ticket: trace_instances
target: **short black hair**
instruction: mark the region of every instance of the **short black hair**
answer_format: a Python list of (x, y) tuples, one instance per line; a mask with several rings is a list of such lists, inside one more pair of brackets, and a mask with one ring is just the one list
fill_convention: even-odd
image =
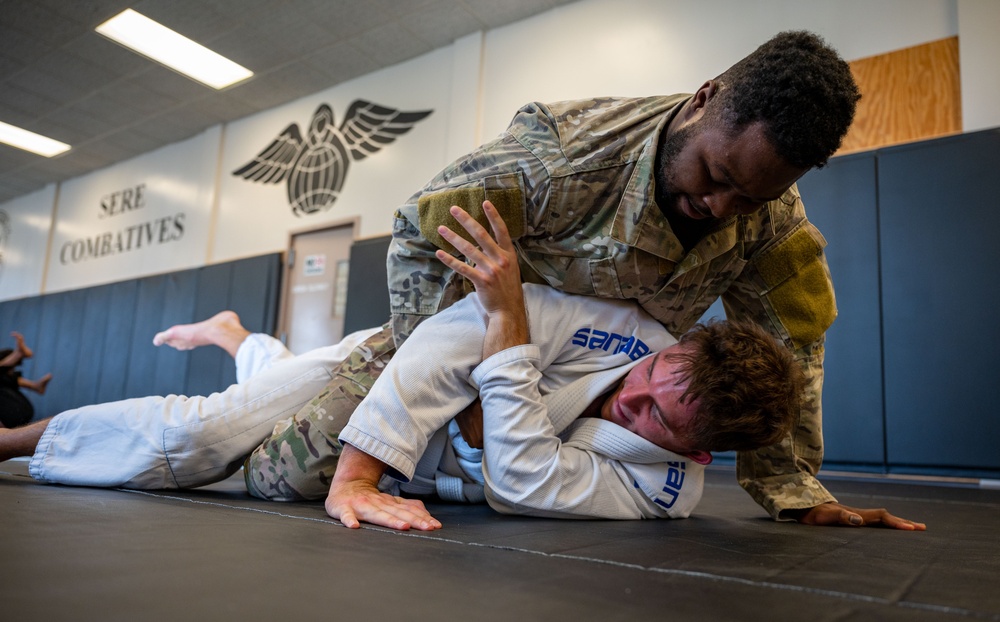
[(786, 31), (778, 34), (718, 77), (721, 89), (714, 113), (735, 132), (754, 122), (761, 121), (765, 126), (765, 133), (782, 158), (794, 166), (805, 168), (822, 167), (839, 147), (852, 122), (857, 103), (861, 96), (847, 63), (820, 37), (808, 31)]

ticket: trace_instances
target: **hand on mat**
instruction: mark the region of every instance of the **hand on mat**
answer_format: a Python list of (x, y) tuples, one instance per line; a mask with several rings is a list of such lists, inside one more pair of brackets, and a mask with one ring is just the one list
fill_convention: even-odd
[(479, 295), (480, 302), (491, 318), (501, 315), (524, 313), (523, 295), (516, 251), (510, 238), (507, 227), (491, 202), (484, 201), (483, 210), (493, 230), (496, 240), (474, 219), (460, 207), (454, 205), (450, 210), (452, 215), (470, 234), (479, 248), (443, 225), (439, 227), (438, 232), (473, 264), (468, 264), (441, 250), (437, 251), (436, 256), (441, 262), (473, 283)]
[(926, 530), (926, 525), (894, 516), (883, 508), (875, 509), (859, 509), (832, 502), (819, 505), (804, 511), (797, 519), (800, 523), (821, 526), (838, 525), (858, 527), (876, 525), (900, 530), (921, 531)]
[(349, 444), (345, 444), (325, 504), (326, 513), (350, 528), (359, 528), (361, 521), (400, 530), (416, 529), (421, 530), (433, 530), (441, 528), (442, 524), (431, 516), (421, 501), (396, 497), (379, 491), (377, 485), (386, 468), (384, 463)]
[(398, 530), (435, 530), (441, 528), (442, 524), (431, 516), (421, 501), (397, 497), (381, 492), (369, 482), (354, 480), (339, 483), (334, 481), (325, 503), (325, 509), (330, 516), (341, 521), (348, 528), (359, 528), (361, 521)]

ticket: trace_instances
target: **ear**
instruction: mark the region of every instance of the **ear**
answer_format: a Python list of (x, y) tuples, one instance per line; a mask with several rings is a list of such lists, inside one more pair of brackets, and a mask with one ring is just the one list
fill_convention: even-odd
[(685, 457), (699, 464), (706, 465), (710, 464), (713, 459), (711, 453), (698, 450), (696, 450), (691, 452), (684, 454)]
[(718, 82), (714, 80), (709, 80), (698, 89), (689, 103), (683, 112), (683, 125), (697, 121), (704, 115), (706, 105), (715, 95), (718, 91), (719, 87)]

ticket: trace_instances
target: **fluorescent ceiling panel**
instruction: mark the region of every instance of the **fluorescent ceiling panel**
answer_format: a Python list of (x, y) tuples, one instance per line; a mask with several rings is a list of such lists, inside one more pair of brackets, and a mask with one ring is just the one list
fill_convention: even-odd
[(131, 9), (126, 10), (97, 27), (96, 31), (118, 43), (189, 77), (217, 89), (221, 89), (252, 76), (253, 72)]
[(69, 145), (0, 121), (0, 142), (47, 157), (52, 157), (67, 151), (71, 148)]

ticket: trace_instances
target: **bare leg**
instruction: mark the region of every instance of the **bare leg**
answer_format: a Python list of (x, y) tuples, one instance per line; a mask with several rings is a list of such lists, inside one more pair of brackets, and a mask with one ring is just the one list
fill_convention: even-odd
[(48, 426), (50, 419), (46, 419), (17, 428), (9, 429), (0, 427), (0, 461), (5, 461), (13, 458), (33, 455), (39, 440)]
[(38, 380), (29, 380), (22, 377), (18, 379), (18, 385), (23, 388), (28, 388), (40, 394), (44, 394), (48, 383), (52, 378), (52, 374), (48, 373)]
[(156, 334), (153, 340), (154, 345), (159, 346), (165, 344), (179, 350), (187, 350), (206, 345), (215, 345), (220, 347), (235, 358), (239, 346), (251, 333), (243, 327), (236, 313), (232, 311), (223, 311), (208, 319), (197, 323), (176, 325)]
[(24, 339), (22, 334), (16, 331), (11, 331), (11, 336), (17, 341), (17, 346), (16, 351), (21, 353), (23, 359), (30, 358), (33, 356), (33, 351), (25, 345)]
[(9, 354), (1, 359), (0, 360), (0, 367), (8, 367), (12, 368), (17, 366), (21, 361), (23, 357), (19, 350), (15, 349)]

